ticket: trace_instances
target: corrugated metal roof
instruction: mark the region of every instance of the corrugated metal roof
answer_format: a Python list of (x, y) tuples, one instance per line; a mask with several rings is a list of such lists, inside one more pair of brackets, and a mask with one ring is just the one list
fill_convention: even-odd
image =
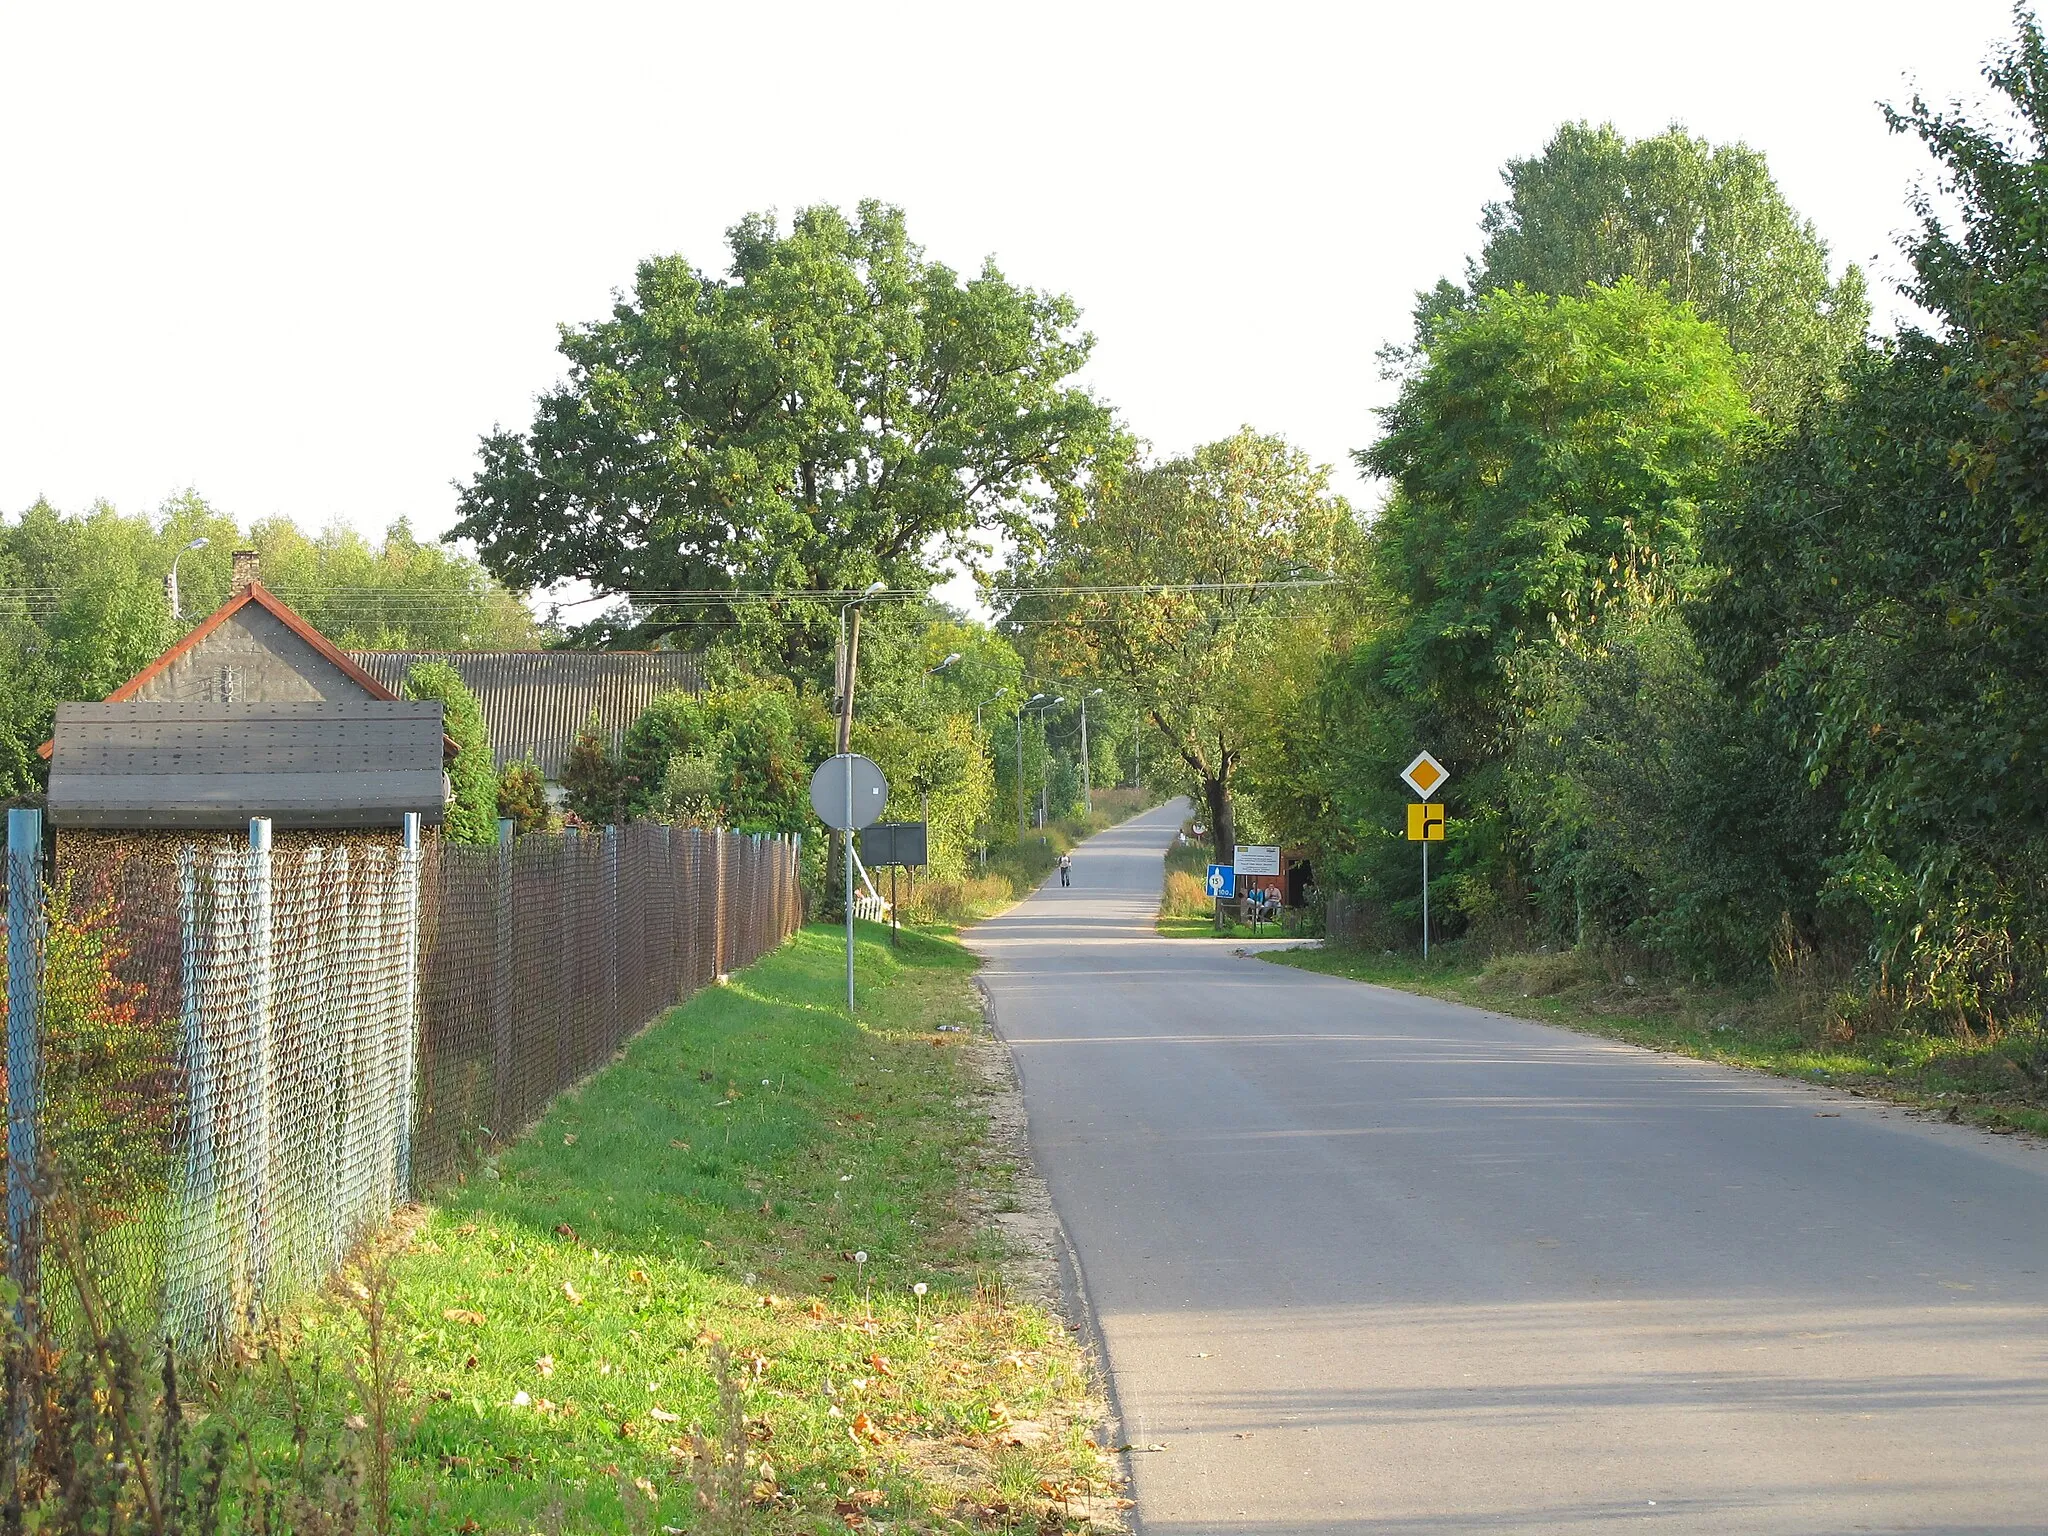
[(396, 826), (405, 812), (419, 812), (429, 823), (441, 821), (449, 789), (443, 769), (442, 706), (437, 702), (363, 700), (249, 702), (137, 701), (57, 704), (48, 797), (51, 819), (58, 828), (214, 828), (244, 826), (250, 817), (269, 816), (278, 828)]
[(356, 651), (348, 656), (383, 685), (399, 692), (410, 669), (421, 661), (443, 661), (453, 666), (478, 701), (490, 733), (496, 765), (531, 757), (550, 778), (558, 778), (574, 741), (594, 710), (615, 749), (628, 727), (657, 695), (680, 690), (698, 694), (703, 687), (698, 655), (686, 652), (526, 651), (474, 652)]

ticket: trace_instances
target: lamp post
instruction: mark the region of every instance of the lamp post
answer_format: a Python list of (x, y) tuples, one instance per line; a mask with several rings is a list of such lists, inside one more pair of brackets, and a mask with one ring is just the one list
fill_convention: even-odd
[(165, 579), (165, 590), (169, 612), (174, 622), (182, 622), (182, 616), (178, 576), (178, 565), (183, 553), (206, 548), (210, 542), (209, 537), (201, 536), (190, 541), (175, 555), (170, 569)]
[[(998, 690), (997, 694), (976, 703), (974, 707), (975, 737), (978, 751), (981, 743), (982, 711), (985, 706), (995, 703), (1008, 695), (1009, 691), (1007, 687)], [(984, 870), (986, 866), (987, 844), (986, 828), (978, 824), (977, 830), (983, 833), (979, 840), (979, 862)]]

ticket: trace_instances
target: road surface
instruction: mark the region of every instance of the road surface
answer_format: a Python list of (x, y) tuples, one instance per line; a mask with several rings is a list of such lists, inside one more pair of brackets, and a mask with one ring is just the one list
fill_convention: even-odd
[(1036, 1157), (1066, 1226), (1105, 1345), (1143, 1532), (1604, 1532), (1641, 1525), (1679, 1532), (2048, 1532), (2048, 1150), (1796, 1084), (1685, 1061), (1496, 1015), (1233, 956), (1231, 944), (1153, 936), (1162, 855), (1180, 813), (1167, 807), (1093, 839), (1075, 854), (1073, 888), (1053, 884), (975, 933), (1000, 1026), (1020, 1064)]

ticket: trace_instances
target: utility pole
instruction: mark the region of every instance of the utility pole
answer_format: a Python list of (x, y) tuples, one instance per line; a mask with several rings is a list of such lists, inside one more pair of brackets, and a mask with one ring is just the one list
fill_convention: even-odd
[[(980, 746), (982, 724), (981, 711), (986, 705), (994, 703), (1006, 696), (1009, 690), (1005, 687), (999, 690), (997, 694), (977, 703), (974, 708), (975, 727), (977, 750)], [(987, 839), (985, 835), (981, 839), (979, 853), (981, 866), (986, 869)], [(985, 830), (978, 825), (977, 831)]]
[[(855, 694), (861, 604), (886, 589), (886, 584), (878, 579), (840, 609), (842, 649), (840, 716), (837, 740), (839, 756), (846, 757), (850, 752), (850, 736)], [(854, 918), (855, 898), (853, 833), (851, 829), (837, 833), (843, 863), (846, 940), (846, 982), (849, 1017), (854, 1010)], [(849, 756), (846, 765), (846, 807), (850, 819), (853, 806), (853, 767)]]
[(1087, 699), (1102, 694), (1104, 690), (1098, 687), (1083, 694), (1081, 698), (1081, 753), (1084, 784), (1084, 806), (1088, 815), (1092, 816), (1092, 766), (1089, 746), (1087, 716)]

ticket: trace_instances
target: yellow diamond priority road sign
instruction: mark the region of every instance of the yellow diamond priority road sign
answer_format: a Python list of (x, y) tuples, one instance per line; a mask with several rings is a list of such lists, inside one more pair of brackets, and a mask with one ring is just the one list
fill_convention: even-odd
[(1448, 772), (1428, 751), (1421, 751), (1402, 773), (1401, 777), (1421, 799), (1426, 800), (1448, 779)]

